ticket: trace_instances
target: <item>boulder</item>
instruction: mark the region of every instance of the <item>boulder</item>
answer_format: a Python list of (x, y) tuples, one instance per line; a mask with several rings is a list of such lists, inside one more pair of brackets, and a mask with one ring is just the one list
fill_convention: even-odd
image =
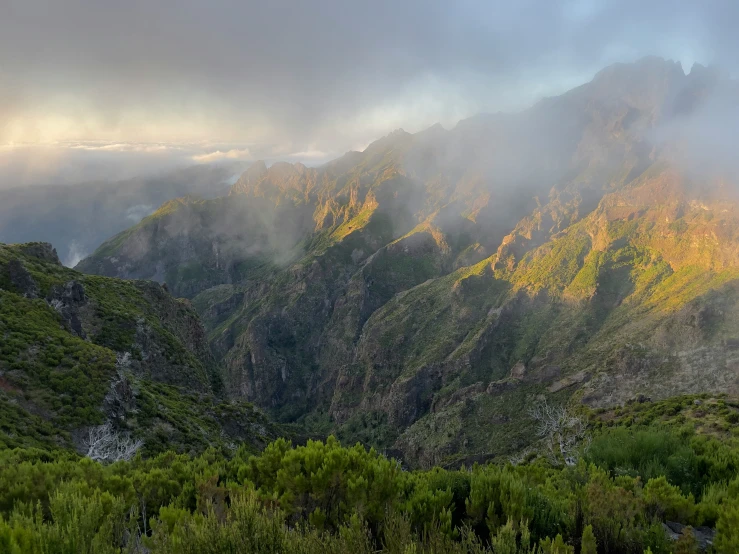
[(712, 546), (715, 535), (715, 530), (708, 527), (697, 527), (693, 528), (676, 522), (663, 522), (663, 528), (667, 537), (673, 541), (679, 540), (682, 535), (691, 531), (696, 540), (699, 548), (702, 552), (707, 550), (711, 546)]

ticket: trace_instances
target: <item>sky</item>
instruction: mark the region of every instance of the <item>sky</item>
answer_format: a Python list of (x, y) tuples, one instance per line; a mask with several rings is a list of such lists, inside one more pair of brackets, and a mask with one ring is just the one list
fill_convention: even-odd
[(654, 55), (680, 61), (687, 72), (694, 62), (718, 65), (735, 76), (739, 69), (739, 3), (734, 0), (508, 0), (372, 0), (263, 0), (0, 0), (0, 187), (37, 182), (64, 182), (104, 176), (115, 178), (170, 165), (265, 158), (299, 160), (313, 165), (359, 148), (399, 127), (414, 132), (440, 121), (446, 128), (475, 113), (519, 110), (546, 96), (556, 95), (587, 81), (606, 64)]

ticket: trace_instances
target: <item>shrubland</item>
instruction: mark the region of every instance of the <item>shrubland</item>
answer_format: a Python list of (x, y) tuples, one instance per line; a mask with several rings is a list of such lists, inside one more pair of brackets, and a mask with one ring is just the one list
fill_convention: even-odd
[(280, 438), (255, 455), (243, 447), (228, 457), (211, 448), (197, 457), (170, 452), (104, 465), (69, 453), (27, 448), (0, 451), (0, 548), (5, 552), (150, 552), (154, 553), (249, 552), (426, 552), (563, 553), (699, 552), (699, 542), (690, 528), (675, 542), (668, 539), (663, 522), (676, 522), (693, 529), (715, 528), (712, 553), (734, 553), (739, 547), (739, 441), (694, 432), (689, 425), (629, 424), (620, 420), (591, 427), (594, 437), (573, 465), (554, 465), (545, 457), (532, 456), (527, 464), (500, 463), (448, 469), (438, 467), (425, 471), (408, 471), (399, 463), (361, 445), (344, 447), (333, 437), (296, 446)]

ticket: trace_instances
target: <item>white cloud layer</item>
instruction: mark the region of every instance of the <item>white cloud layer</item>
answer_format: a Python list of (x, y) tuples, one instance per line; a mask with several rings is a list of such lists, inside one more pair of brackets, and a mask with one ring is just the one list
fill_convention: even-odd
[(218, 150), (204, 154), (195, 155), (191, 156), (193, 160), (199, 163), (208, 163), (225, 160), (250, 160), (250, 150), (246, 148), (244, 149), (233, 149), (223, 152), (225, 151)]

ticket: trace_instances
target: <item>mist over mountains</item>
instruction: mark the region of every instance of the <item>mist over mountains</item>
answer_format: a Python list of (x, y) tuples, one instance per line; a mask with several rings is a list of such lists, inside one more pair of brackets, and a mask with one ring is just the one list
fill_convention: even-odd
[(456, 0), (294, 0), (244, 1), (1, 0), (0, 5), (0, 551), (16, 553), (193, 554), (228, 552), (326, 554), (739, 554), (739, 2), (735, 0)]
[(736, 82), (697, 64), (687, 75), (679, 64), (652, 57), (607, 67), (590, 82), (518, 113), (482, 115), (463, 120), (449, 131), (438, 125), (416, 134), (398, 130), (357, 151), (314, 169), (299, 163), (253, 163), (232, 186), (228, 196), (210, 200), (180, 199), (168, 202), (143, 221), (108, 240), (76, 268), (93, 274), (161, 281), (176, 295), (190, 298), (204, 322), (230, 394), (254, 401), (275, 417), (395, 450), (412, 463), (422, 466), (490, 458), (523, 449), (532, 438), (519, 407), (542, 395), (608, 407), (645, 395), (657, 398), (696, 392), (739, 392), (733, 345), (739, 332), (737, 171), (730, 149), (712, 146), (736, 135)]
[[(678, 63), (652, 57), (604, 68), (589, 82), (516, 113), (483, 114), (412, 134), (401, 129), (315, 168), (298, 161), (255, 161), (247, 166), (206, 165), (124, 181), (0, 191), (0, 237), (47, 238), (60, 246), (69, 266), (102, 239), (97, 249), (69, 269), (50, 243), (0, 244), (0, 453), (8, 470), (1, 471), (0, 534), (20, 552), (27, 537), (52, 537), (152, 552), (258, 550), (278, 536), (286, 551), (570, 552), (690, 552), (735, 553), (739, 457), (739, 181), (736, 159), (737, 83), (715, 69), (695, 65), (687, 75)], [(61, 527), (66, 514), (98, 514)], [(25, 512), (29, 498), (40, 506), (34, 519)], [(42, 513), (48, 496), (52, 519)]]
[(106, 238), (138, 222), (167, 200), (186, 195), (209, 198), (225, 194), (244, 166), (240, 163), (195, 166), (156, 173), (152, 176), (116, 181), (96, 181), (72, 184), (37, 185), (0, 190), (0, 241), (7, 243), (38, 241), (53, 242), (65, 266), (73, 266), (90, 253)]

